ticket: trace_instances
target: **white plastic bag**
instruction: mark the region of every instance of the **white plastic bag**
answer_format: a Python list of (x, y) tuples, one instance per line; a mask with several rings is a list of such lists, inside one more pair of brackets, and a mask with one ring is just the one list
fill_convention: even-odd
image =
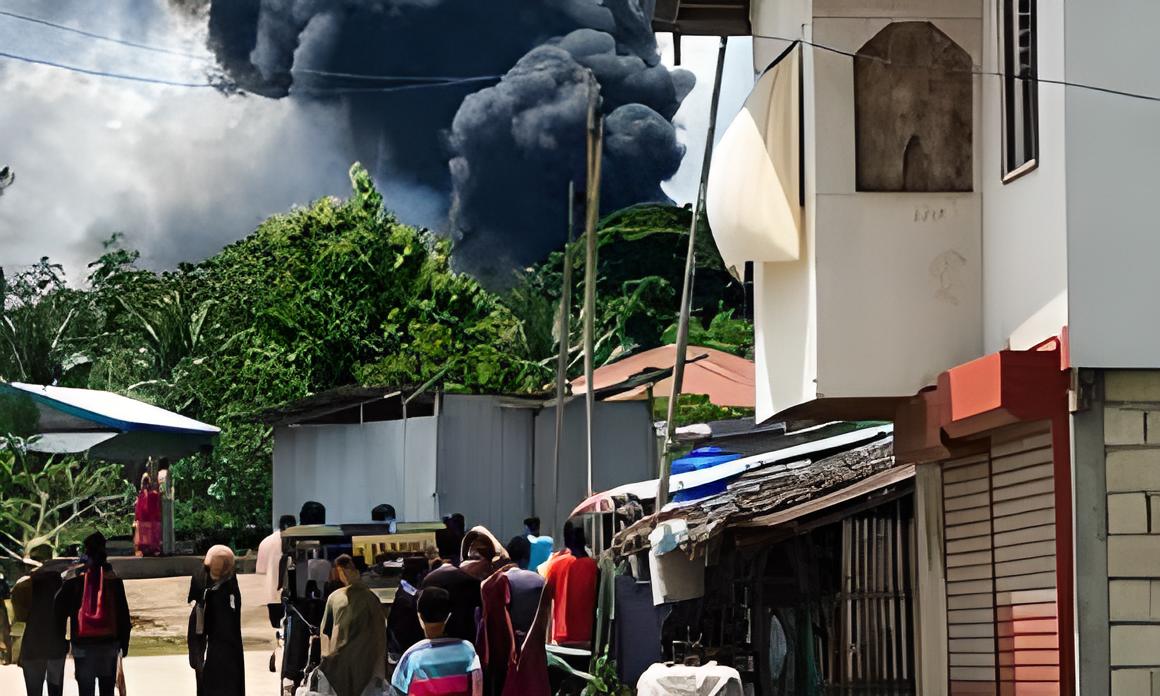
[(338, 696), (327, 680), (321, 669), (316, 668), (307, 676), (302, 685), (295, 691), (295, 696)]

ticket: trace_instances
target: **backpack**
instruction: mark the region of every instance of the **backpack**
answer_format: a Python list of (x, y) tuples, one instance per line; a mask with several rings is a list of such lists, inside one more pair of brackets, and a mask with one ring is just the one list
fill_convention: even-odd
[(84, 574), (81, 606), (77, 614), (77, 637), (85, 639), (112, 638), (116, 637), (117, 632), (116, 613), (113, 594), (106, 580), (103, 568), (89, 570)]

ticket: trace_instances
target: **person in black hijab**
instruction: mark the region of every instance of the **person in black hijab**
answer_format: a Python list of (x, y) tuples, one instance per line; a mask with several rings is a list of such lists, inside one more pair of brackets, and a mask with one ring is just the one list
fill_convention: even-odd
[(235, 558), (231, 549), (219, 545), (211, 548), (206, 557), (204, 570), (192, 578), (189, 601), (195, 603), (189, 620), (188, 639), (190, 665), (197, 673), (197, 696), (245, 696), (245, 675), (241, 625), (241, 600), (240, 589), (234, 572)]

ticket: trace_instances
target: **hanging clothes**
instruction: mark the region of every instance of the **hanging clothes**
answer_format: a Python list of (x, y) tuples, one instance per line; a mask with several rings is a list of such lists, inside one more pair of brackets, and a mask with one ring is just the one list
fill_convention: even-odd
[(644, 672), (654, 663), (663, 662), (661, 635), (663, 620), (670, 608), (666, 606), (654, 606), (650, 583), (638, 581), (628, 574), (615, 577), (615, 612), (613, 647), (612, 654), (615, 660), (620, 681), (625, 684), (636, 684)]

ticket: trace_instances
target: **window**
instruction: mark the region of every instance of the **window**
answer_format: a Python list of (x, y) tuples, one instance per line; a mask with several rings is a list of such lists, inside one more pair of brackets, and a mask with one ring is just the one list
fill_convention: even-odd
[(1009, 181), (1037, 167), (1039, 151), (1037, 98), (1038, 84), (1036, 49), (1036, 0), (1001, 0), (1003, 39), (1002, 45), (1003, 101), (1003, 138), (1004, 144), (1003, 173), (1004, 181)]

